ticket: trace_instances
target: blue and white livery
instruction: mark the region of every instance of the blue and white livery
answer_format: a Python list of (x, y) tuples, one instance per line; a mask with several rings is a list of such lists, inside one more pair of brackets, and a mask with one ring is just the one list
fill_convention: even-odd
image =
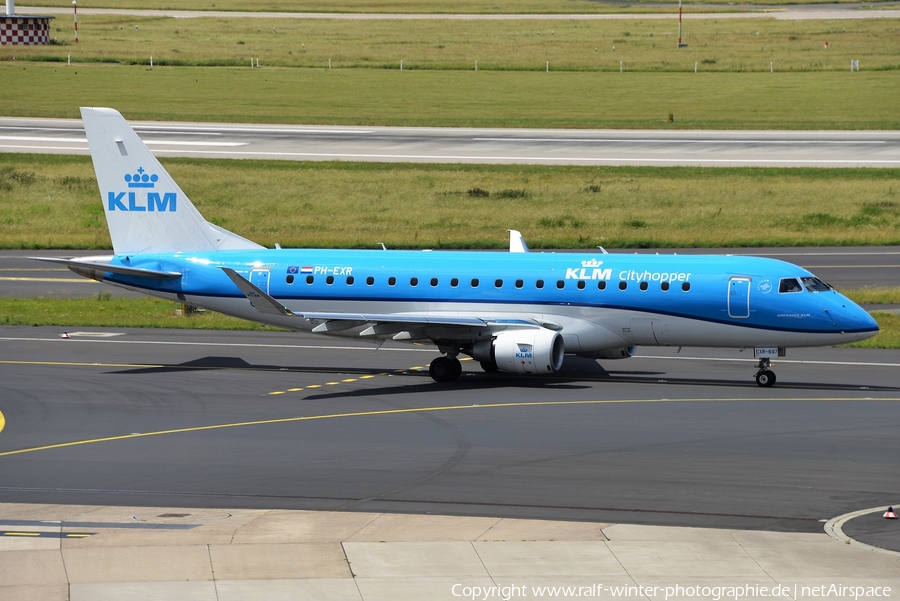
[(519, 232), (511, 231), (509, 253), (296, 249), (268, 249), (206, 221), (118, 112), (107, 108), (81, 108), (82, 115), (114, 249), (114, 256), (55, 259), (80, 275), (151, 295), (279, 327), (381, 342), (388, 340), (434, 343), (442, 355), (431, 362), (430, 375), (437, 381), (454, 380), (462, 373), (458, 355), (470, 355), (486, 370), (523, 374), (552, 374), (560, 369), (567, 354), (610, 360), (630, 357), (639, 345), (753, 348), (759, 360), (756, 382), (769, 387), (776, 381), (769, 364), (788, 347), (835, 345), (869, 338), (878, 332), (878, 325), (864, 310), (801, 267), (781, 261), (753, 257), (608, 254), (601, 250), (581, 254), (529, 252)]

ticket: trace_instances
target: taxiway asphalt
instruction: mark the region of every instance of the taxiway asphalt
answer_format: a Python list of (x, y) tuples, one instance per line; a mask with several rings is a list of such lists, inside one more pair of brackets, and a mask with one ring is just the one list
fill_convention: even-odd
[(735, 350), (644, 349), (633, 359), (604, 363), (568, 358), (563, 373), (548, 379), (485, 374), (472, 362), (464, 362), (464, 376), (454, 384), (436, 384), (428, 377), (426, 365), (438, 353), (432, 348), (387, 345), (378, 351), (354, 341), (278, 332), (245, 333), (85, 328), (61, 340), (62, 328), (4, 327), (0, 329), (0, 408), (6, 423), (0, 435), (0, 502), (264, 508), (454, 514), (813, 532), (822, 532), (823, 521), (847, 512), (896, 502), (900, 497), (896, 444), (900, 436), (900, 351), (851, 349), (794, 349), (777, 365), (778, 385), (768, 390), (755, 386), (753, 358)]
[[(830, 167), (900, 167), (900, 131), (692, 131), (497, 129), (313, 126), (159, 122), (134, 121), (131, 125), (157, 156), (183, 156), (208, 158), (456, 163), (691, 166)], [(1, 117), (0, 122), (0, 151), (69, 154), (89, 154), (81, 120)]]

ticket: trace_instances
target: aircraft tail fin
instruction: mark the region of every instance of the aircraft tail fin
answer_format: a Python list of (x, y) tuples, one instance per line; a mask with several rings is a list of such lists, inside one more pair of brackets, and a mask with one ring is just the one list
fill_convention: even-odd
[(82, 108), (81, 112), (110, 233), (114, 249), (117, 254), (253, 249), (263, 248), (257, 244), (206, 221), (184, 193), (119, 112), (109, 108)]

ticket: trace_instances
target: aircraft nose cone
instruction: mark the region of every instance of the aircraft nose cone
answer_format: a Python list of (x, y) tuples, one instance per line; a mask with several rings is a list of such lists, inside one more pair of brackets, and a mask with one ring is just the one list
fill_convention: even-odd
[(864, 309), (851, 301), (847, 300), (841, 306), (830, 311), (836, 326), (846, 333), (851, 335), (856, 340), (860, 340), (874, 336), (879, 332), (879, 327), (876, 320)]

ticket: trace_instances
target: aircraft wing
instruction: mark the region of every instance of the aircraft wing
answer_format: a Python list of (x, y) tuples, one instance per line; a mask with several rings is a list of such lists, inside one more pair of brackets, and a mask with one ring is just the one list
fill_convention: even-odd
[(476, 329), (487, 330), (492, 332), (510, 329), (537, 328), (562, 329), (556, 324), (525, 319), (498, 319), (432, 314), (390, 314), (368, 313), (296, 312), (290, 310), (277, 300), (230, 268), (220, 267), (249, 300), (252, 306), (262, 313), (272, 315), (303, 318), (322, 322), (313, 329), (313, 333), (325, 333), (342, 331), (366, 325), (370, 326), (360, 332), (359, 336), (383, 336), (418, 330), (430, 327)]

